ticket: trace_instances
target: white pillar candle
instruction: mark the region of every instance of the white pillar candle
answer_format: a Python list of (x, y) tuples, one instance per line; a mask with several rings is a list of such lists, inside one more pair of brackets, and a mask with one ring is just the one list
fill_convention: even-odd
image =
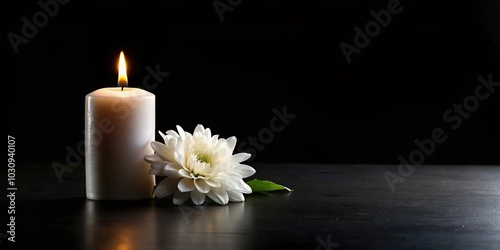
[[(88, 199), (97, 200), (133, 200), (154, 198), (153, 191), (155, 184), (155, 177), (149, 173), (149, 166), (143, 156), (154, 153), (149, 143), (155, 139), (155, 95), (139, 88), (123, 87), (127, 84), (126, 73), (119, 78), (119, 86), (102, 88), (87, 94), (85, 100), (85, 144), (86, 150), (85, 161), (86, 195)], [(119, 60), (124, 64), (124, 57), (122, 53)], [(125, 71), (120, 68), (121, 74)]]

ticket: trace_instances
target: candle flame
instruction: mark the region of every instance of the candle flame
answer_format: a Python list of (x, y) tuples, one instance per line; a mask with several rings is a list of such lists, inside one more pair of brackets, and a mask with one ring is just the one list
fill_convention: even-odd
[(123, 51), (121, 51), (120, 54), (118, 66), (118, 86), (122, 86), (120, 87), (127, 86), (128, 84), (127, 74), (126, 69), (127, 71), (126, 63)]

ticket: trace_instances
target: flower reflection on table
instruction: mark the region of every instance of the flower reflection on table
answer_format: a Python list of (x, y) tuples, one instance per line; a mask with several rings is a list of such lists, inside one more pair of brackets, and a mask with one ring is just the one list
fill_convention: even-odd
[[(82, 224), (85, 228), (83, 242), (85, 249), (148, 249), (152, 250), (159, 249), (197, 249), (201, 247), (205, 249), (242, 249), (251, 245), (251, 237), (250, 232), (241, 234), (242, 230), (251, 228), (250, 206), (245, 206), (245, 202), (233, 203), (221, 206), (210, 200), (201, 205), (185, 204), (178, 206), (164, 204), (160, 201), (109, 202), (86, 200), (84, 212), (84, 220)], [(112, 217), (125, 218), (121, 221), (117, 221)]]

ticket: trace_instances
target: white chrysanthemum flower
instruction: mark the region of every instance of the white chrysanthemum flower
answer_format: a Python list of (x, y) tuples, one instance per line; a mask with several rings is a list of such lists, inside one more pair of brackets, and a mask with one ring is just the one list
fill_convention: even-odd
[(153, 140), (150, 145), (156, 153), (144, 156), (145, 161), (151, 164), (150, 174), (160, 176), (167, 176), (155, 187), (155, 196), (159, 198), (173, 195), (173, 203), (179, 205), (191, 198), (194, 204), (199, 205), (205, 201), (206, 196), (219, 204), (224, 205), (230, 201), (235, 202), (245, 201), (244, 194), (252, 194), (252, 189), (242, 180), (256, 173), (255, 168), (240, 163), (250, 158), (251, 154), (245, 153), (232, 154), (236, 144), (235, 136), (224, 139), (212, 134), (210, 129), (198, 124), (192, 134), (183, 130), (181, 126), (176, 126), (178, 131), (168, 130), (165, 134), (159, 132), (164, 140), (164, 144)]

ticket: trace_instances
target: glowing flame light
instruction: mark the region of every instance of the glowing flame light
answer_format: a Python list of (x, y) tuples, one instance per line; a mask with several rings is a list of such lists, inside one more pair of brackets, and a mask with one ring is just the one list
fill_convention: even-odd
[(118, 86), (122, 86), (120, 87), (127, 86), (128, 84), (127, 74), (126, 69), (127, 71), (126, 63), (123, 51), (121, 51), (119, 59), (118, 68)]

